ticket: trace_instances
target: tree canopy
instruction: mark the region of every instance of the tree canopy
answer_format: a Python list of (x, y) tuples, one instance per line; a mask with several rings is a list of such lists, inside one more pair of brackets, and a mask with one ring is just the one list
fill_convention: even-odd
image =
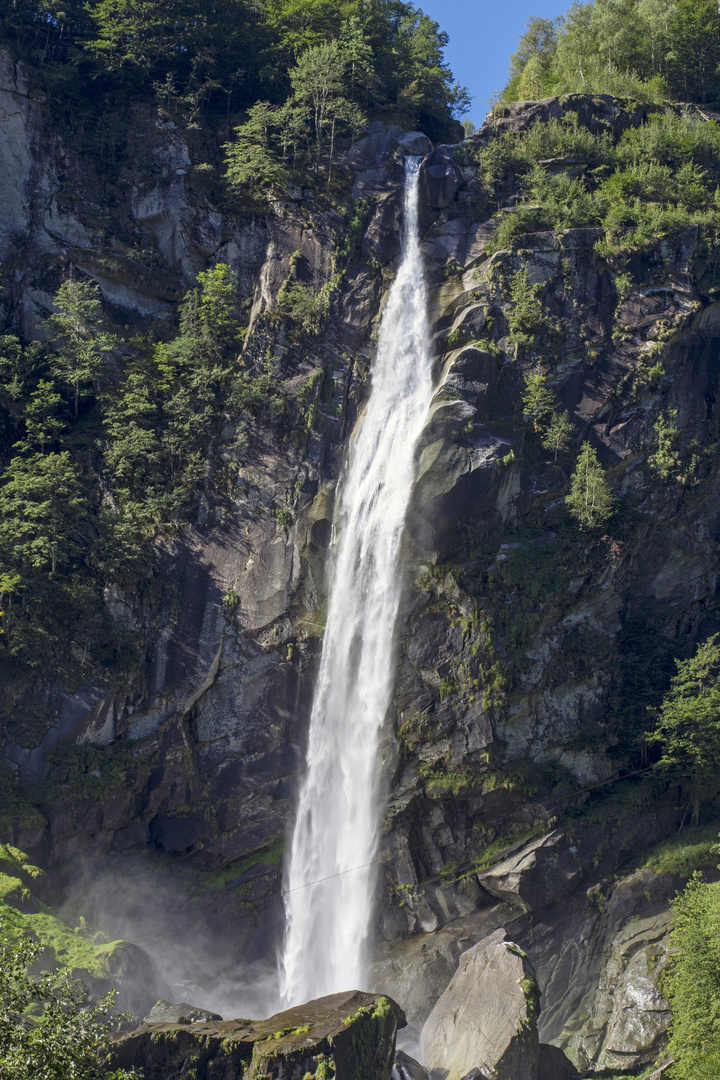
[(664, 772), (688, 789), (693, 811), (693, 822), (698, 823), (702, 801), (715, 795), (720, 787), (718, 776), (720, 772), (720, 635), (716, 634), (699, 647), (695, 655), (687, 660), (677, 661), (677, 672), (658, 712), (656, 726), (648, 736), (650, 742), (659, 746), (661, 753), (659, 765)]
[[(365, 112), (392, 117), (401, 123), (422, 126), (437, 137), (451, 119), (469, 108), (467, 91), (457, 86), (442, 54), (448, 39), (435, 21), (406, 0), (265, 0), (206, 0), (198, 5), (182, 0), (73, 0), (61, 6), (53, 0), (0, 0), (4, 41), (23, 59), (34, 65), (49, 88), (62, 87), (64, 99), (75, 98), (81, 111), (118, 102), (118, 94), (131, 93), (134, 100), (150, 95), (196, 126), (199, 118), (243, 114), (261, 100), (281, 107), (291, 94), (302, 98), (300, 72), (329, 48), (342, 57), (342, 72), (335, 61), (326, 68), (330, 84), (343, 80), (343, 98)], [(94, 83), (93, 101), (87, 101), (88, 76)]]
[(563, 93), (608, 93), (654, 100), (663, 98), (700, 103), (716, 101), (720, 96), (720, 13), (716, 0), (591, 0), (573, 3), (566, 15), (554, 21), (532, 17), (510, 62), (510, 79), (502, 95), (505, 100), (535, 99)]

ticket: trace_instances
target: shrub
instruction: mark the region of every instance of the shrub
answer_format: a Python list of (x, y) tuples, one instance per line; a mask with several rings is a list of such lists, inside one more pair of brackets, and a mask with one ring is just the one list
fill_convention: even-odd
[(43, 948), (25, 935), (12, 944), (0, 943), (0, 1080), (140, 1080), (138, 1074), (123, 1069), (111, 1071), (100, 1065), (100, 1059), (108, 1036), (126, 1017), (118, 1015), (109, 1020), (114, 994), (112, 990), (97, 1006), (84, 1005), (82, 989), (71, 982), (67, 973), (33, 975), (31, 970)]

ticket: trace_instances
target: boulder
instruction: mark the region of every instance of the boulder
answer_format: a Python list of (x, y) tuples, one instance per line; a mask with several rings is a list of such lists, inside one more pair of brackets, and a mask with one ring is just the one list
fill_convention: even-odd
[(123, 941), (114, 945), (102, 958), (103, 975), (99, 976), (80, 969), (73, 969), (73, 975), (83, 982), (93, 998), (100, 998), (113, 988), (117, 991), (115, 1005), (118, 1010), (131, 1013), (138, 1018), (144, 1016), (158, 1000), (172, 997), (171, 989), (163, 977), (154, 958), (138, 945)]
[(422, 1065), (409, 1055), (400, 1050), (396, 1052), (394, 1065), (392, 1073), (392, 1080), (429, 1080), (428, 1073)]
[(402, 1010), (388, 997), (356, 991), (349, 991), (321, 998), (279, 1013), (266, 1020), (208, 1020), (186, 1023), (152, 1023), (113, 1037), (108, 1063), (111, 1069), (125, 1068), (142, 1070), (144, 1080), (174, 1080), (178, 1077), (192, 1075), (195, 1080), (213, 1080), (229, 1077), (251, 1080), (285, 1080), (287, 1076), (324, 1075), (330, 1072), (336, 1080), (390, 1080), (394, 1057), (396, 1029), (405, 1023)]
[(531, 912), (572, 892), (583, 876), (583, 869), (576, 857), (577, 851), (567, 838), (563, 830), (556, 830), (548, 835), (524, 845), (497, 864), (478, 874), (479, 883), (494, 896), (509, 903), (525, 912)]
[(526, 956), (508, 937), (504, 929), (500, 928), (461, 955), (456, 973), (424, 1025), (421, 1038), (425, 1064), (445, 1080), (461, 1080), (474, 1068), (495, 1080), (537, 1080), (539, 1045), (536, 1022), (539, 1009), (539, 993), (534, 972)]
[(422, 157), (432, 152), (433, 146), (429, 138), (421, 132), (414, 131), (401, 134), (397, 138), (397, 144), (403, 154), (410, 156), (418, 156)]
[(183, 1002), (172, 1004), (160, 998), (143, 1020), (144, 1024), (162, 1023), (167, 1024), (187, 1024), (205, 1021), (222, 1020), (222, 1015)]
[(446, 145), (440, 145), (426, 159), (423, 172), (426, 197), (430, 208), (441, 209), (450, 205), (456, 198), (458, 193), (465, 183), (465, 177), (460, 167), (454, 160), (454, 147)]

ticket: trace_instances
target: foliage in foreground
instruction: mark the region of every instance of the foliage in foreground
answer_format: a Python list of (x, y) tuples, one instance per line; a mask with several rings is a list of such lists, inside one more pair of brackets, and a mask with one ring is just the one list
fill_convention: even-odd
[(694, 825), (699, 821), (701, 801), (717, 794), (720, 768), (720, 635), (716, 634), (699, 647), (695, 655), (687, 660), (677, 661), (677, 672), (659, 711), (655, 728), (648, 736), (649, 742), (659, 745), (662, 753), (659, 765), (673, 780), (678, 781), (688, 790)]
[(24, 935), (13, 943), (0, 941), (0, 1080), (139, 1080), (138, 1074), (124, 1070), (108, 1071), (99, 1062), (109, 1034), (117, 1029), (121, 1017), (111, 1017), (114, 992), (109, 993), (98, 1005), (85, 1005), (81, 988), (72, 983), (66, 973), (31, 974), (43, 948)]
[(672, 954), (671, 968), (665, 982), (665, 989), (673, 1011), (669, 1050), (674, 1062), (670, 1075), (673, 1080), (715, 1080), (720, 1074), (720, 927), (720, 882), (706, 883), (697, 871), (683, 892), (679, 894), (673, 904), (675, 926), (670, 939)]

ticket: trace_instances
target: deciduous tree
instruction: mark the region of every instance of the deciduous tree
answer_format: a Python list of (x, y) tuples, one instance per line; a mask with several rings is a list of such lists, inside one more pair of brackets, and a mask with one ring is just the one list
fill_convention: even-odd
[(661, 769), (688, 789), (692, 807), (693, 822), (698, 823), (701, 803), (704, 799), (713, 796), (720, 788), (720, 635), (716, 634), (699, 647), (694, 657), (677, 663), (677, 673), (657, 715), (657, 724), (648, 737), (649, 742), (660, 747), (662, 756), (658, 765)]

